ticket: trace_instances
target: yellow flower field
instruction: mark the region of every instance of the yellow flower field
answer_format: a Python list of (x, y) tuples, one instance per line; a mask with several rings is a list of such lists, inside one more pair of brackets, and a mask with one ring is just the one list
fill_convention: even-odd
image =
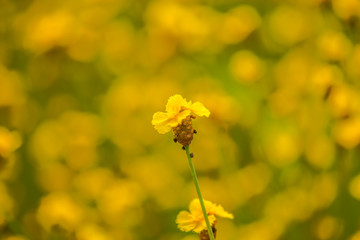
[[(54, 0), (1, 0), (0, 5), (0, 240), (197, 240), (205, 225), (199, 206), (193, 207), (197, 195), (184, 151), (178, 143), (173, 143), (175, 127), (185, 119), (197, 133), (191, 141), (193, 160), (211, 224), (216, 221), (216, 240), (360, 240), (360, 0), (230, 0), (219, 1), (203, 0)], [(165, 107), (171, 95), (173, 102)], [(191, 121), (194, 116), (204, 116)]]

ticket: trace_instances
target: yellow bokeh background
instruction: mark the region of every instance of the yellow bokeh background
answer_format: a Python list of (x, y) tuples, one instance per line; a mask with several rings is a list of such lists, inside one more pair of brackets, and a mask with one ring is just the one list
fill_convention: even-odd
[(217, 239), (261, 240), (302, 239), (329, 240), (360, 240), (360, 0), (226, 0), (222, 1), (188, 0), (81, 0), (71, 1), (19, 0), (1, 0), (0, 5), (0, 240), (55, 240), (64, 239), (87, 240), (177, 240), (194, 240), (200, 238), (194, 233), (183, 233), (175, 225), (176, 215), (187, 207), (196, 194), (184, 151), (172, 141), (172, 134), (159, 135), (151, 124), (152, 114), (163, 110), (170, 95), (180, 94), (188, 100), (201, 102), (212, 112), (209, 118), (196, 118), (192, 125), (198, 132), (190, 146), (204, 197), (234, 214), (234, 220), (217, 219)]

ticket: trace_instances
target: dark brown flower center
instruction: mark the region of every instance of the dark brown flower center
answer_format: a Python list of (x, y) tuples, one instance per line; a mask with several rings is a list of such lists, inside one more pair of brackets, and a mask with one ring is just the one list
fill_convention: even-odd
[[(202, 230), (199, 234), (200, 240), (210, 240), (209, 233), (208, 235), (208, 231), (209, 230), (206, 229)], [(214, 238), (216, 238), (216, 229), (214, 224), (212, 227), (212, 231), (214, 235)]]
[(194, 130), (192, 127), (192, 119), (196, 117), (189, 115), (191, 116), (188, 116), (179, 124), (177, 126), (173, 128), (174, 136), (174, 140), (178, 141), (180, 143), (184, 146), (186, 146), (190, 144), (193, 138)]

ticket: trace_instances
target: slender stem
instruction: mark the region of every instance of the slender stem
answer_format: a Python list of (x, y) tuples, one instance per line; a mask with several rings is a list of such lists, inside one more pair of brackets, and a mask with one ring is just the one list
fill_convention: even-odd
[(204, 203), (204, 202), (200, 188), (198, 181), (196, 172), (193, 164), (192, 159), (190, 155), (189, 146), (185, 146), (185, 148), (191, 171), (196, 189), (200, 203), (204, 217), (207, 227), (208, 233), (210, 237), (210, 240), (215, 240), (210, 223), (208, 217)]

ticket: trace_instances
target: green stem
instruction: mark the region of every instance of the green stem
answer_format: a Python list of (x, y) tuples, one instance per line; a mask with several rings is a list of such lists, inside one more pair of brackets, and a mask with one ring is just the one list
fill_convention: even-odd
[(193, 178), (196, 189), (200, 203), (205, 220), (207, 227), (208, 233), (210, 237), (210, 240), (215, 240), (210, 223), (208, 217), (205, 206), (204, 202), (200, 188), (198, 181), (196, 172), (193, 164), (192, 159), (190, 155), (189, 146), (185, 146), (185, 148), (188, 160)]

